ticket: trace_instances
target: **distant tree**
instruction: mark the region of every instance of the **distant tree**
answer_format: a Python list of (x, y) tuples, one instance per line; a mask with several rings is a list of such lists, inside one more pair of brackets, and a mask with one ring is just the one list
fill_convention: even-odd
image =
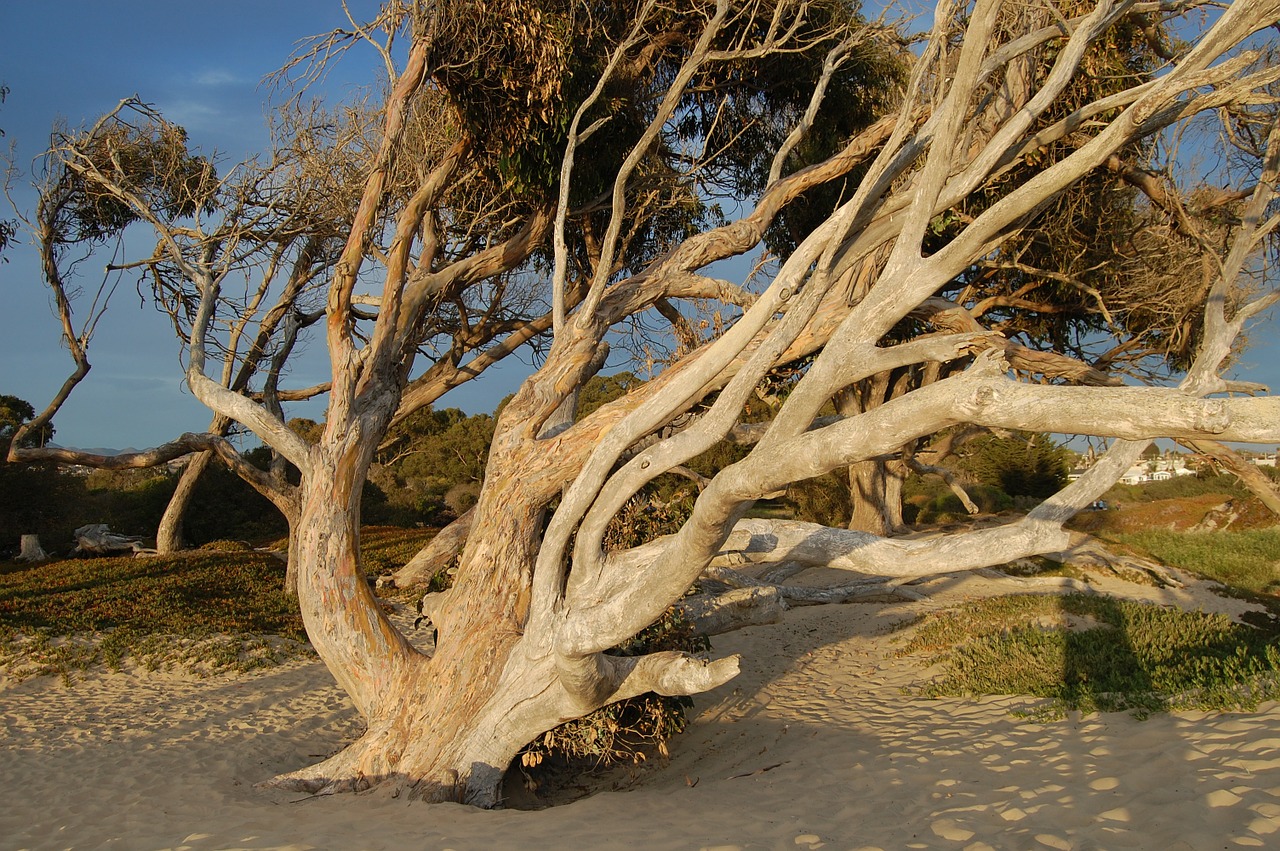
[(972, 440), (961, 451), (955, 465), (977, 483), (1000, 489), (1010, 496), (1023, 496), (1045, 498), (1054, 494), (1066, 484), (1070, 469), (1071, 453), (1062, 446), (1055, 444), (1049, 436), (1037, 433), (1016, 433), (1007, 435), (985, 435)]
[(430, 519), (446, 507), (456, 516), (465, 513), (479, 491), (494, 430), (494, 417), (487, 414), (468, 415), (456, 408), (436, 410), (428, 406), (406, 417), (390, 431), (379, 451), (374, 478), (386, 496), (387, 507), (407, 510), (416, 515), (415, 521)]
[[(42, 535), (47, 546), (50, 542), (52, 533), (63, 531), (57, 521), (64, 507), (61, 503), (74, 499), (72, 482), (53, 464), (21, 466), (0, 464), (0, 549), (16, 547), (21, 535)], [(19, 435), (18, 446), (24, 448), (37, 448), (46, 445), (54, 432), (52, 422), (46, 422), (37, 430), (20, 430), (36, 416), (32, 404), (14, 395), (2, 394), (0, 398), (0, 451), (7, 454), (15, 435)]]
[(577, 417), (580, 419), (588, 416), (603, 405), (622, 397), (644, 382), (629, 370), (605, 375), (594, 375), (583, 386), (578, 399)]
[(288, 427), (295, 433), (309, 443), (314, 443), (318, 441), (323, 433), (324, 428), (323, 423), (319, 423), (314, 420), (307, 418), (293, 418), (288, 421)]
[[(36, 413), (32, 405), (19, 397), (11, 395), (0, 395), (0, 448), (7, 452), (10, 441), (19, 428), (35, 418)], [(19, 444), (24, 447), (45, 446), (52, 438), (55, 430), (51, 422), (46, 422), (34, 431), (29, 430), (24, 433)]]

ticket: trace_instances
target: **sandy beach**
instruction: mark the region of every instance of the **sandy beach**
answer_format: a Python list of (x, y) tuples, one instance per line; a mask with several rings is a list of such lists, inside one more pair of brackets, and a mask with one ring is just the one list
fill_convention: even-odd
[[(691, 728), (674, 743), (670, 761), (616, 774), (610, 782), (620, 787), (551, 809), (480, 811), (458, 805), (424, 806), (376, 792), (318, 798), (255, 788), (254, 783), (328, 755), (360, 732), (359, 718), (318, 661), (298, 660), (258, 674), (206, 678), (155, 672), (90, 673), (69, 686), (48, 676), (0, 686), (0, 847), (7, 849), (368, 849), (615, 848), (676, 849), (1218, 849), (1280, 847), (1280, 704), (1267, 704), (1257, 713), (1161, 715), (1141, 722), (1122, 714), (1091, 715), (1036, 725), (1010, 715), (1013, 698), (925, 700), (902, 692), (929, 675), (914, 661), (897, 658), (886, 630), (920, 605), (856, 605), (791, 610), (783, 623), (719, 637), (715, 651), (744, 653), (743, 673), (735, 682), (698, 699)], [(935, 605), (981, 591), (982, 577), (947, 580), (930, 591)]]

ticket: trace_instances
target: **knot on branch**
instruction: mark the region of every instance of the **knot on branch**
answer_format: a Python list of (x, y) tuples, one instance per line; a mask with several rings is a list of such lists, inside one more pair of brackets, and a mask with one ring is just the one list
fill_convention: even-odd
[(1231, 418), (1225, 400), (1204, 400), (1197, 410), (1194, 419), (1194, 426), (1197, 431), (1214, 434), (1219, 434), (1227, 430), (1231, 423)]
[(984, 383), (977, 386), (970, 395), (967, 401), (959, 407), (967, 417), (972, 418), (979, 414), (994, 404), (999, 401), (999, 391), (995, 386), (989, 383)]

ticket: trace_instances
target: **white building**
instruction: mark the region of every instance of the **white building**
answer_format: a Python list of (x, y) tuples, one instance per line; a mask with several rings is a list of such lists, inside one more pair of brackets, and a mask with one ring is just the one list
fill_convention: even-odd
[(1139, 484), (1147, 482), (1169, 480), (1175, 477), (1190, 475), (1195, 475), (1196, 471), (1186, 465), (1186, 457), (1179, 455), (1166, 455), (1166, 456), (1134, 465), (1121, 477), (1120, 482), (1126, 484)]

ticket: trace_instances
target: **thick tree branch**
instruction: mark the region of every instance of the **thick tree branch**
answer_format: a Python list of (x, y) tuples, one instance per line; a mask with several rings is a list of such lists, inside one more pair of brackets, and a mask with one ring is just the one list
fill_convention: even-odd
[(1233, 474), (1276, 516), (1280, 518), (1280, 492), (1273, 481), (1257, 466), (1249, 462), (1229, 447), (1217, 441), (1207, 440), (1188, 440), (1183, 443), (1195, 452), (1208, 456)]

